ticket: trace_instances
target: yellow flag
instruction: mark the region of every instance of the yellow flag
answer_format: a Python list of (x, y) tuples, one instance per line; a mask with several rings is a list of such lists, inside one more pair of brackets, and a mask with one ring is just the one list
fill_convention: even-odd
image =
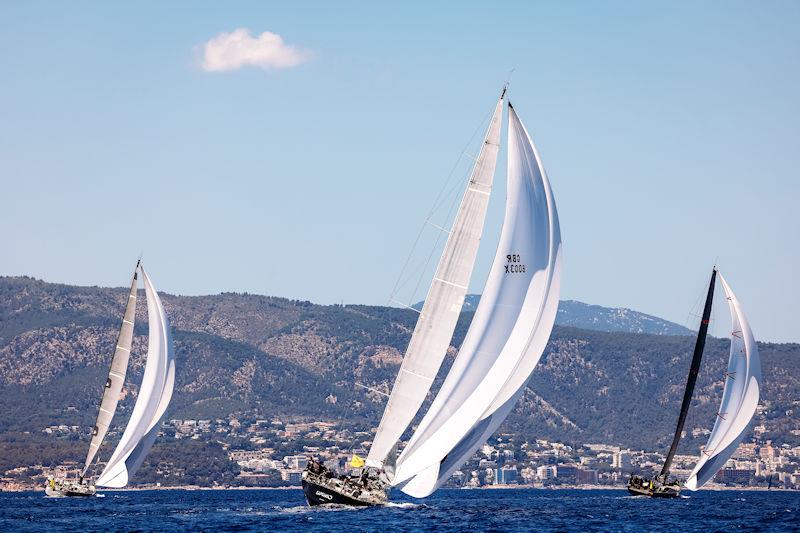
[(360, 468), (364, 467), (365, 463), (364, 459), (357, 455), (354, 455), (351, 460), (350, 462), (350, 466), (354, 468)]

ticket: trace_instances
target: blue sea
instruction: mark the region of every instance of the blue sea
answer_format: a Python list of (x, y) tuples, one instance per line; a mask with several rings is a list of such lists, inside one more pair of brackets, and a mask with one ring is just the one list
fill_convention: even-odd
[(330, 508), (306, 506), (302, 492), (298, 490), (170, 490), (107, 492), (103, 497), (50, 499), (42, 493), (0, 493), (0, 531), (64, 532), (69, 531), (290, 531), (314, 532), (343, 531), (352, 532), (433, 531), (442, 532), (603, 531), (658, 532), (800, 531), (800, 492), (701, 491), (677, 500), (660, 500), (632, 497), (622, 490), (556, 490), (534, 489), (474, 490), (441, 490), (423, 501), (414, 501), (399, 494), (390, 506), (373, 508)]

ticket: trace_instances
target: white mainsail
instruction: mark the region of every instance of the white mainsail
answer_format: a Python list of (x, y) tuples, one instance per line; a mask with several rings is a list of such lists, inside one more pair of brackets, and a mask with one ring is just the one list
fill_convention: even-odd
[(121, 439), (106, 466), (96, 482), (98, 486), (117, 488), (126, 486), (130, 478), (140, 465), (153, 443), (159, 429), (159, 425), (171, 398), (174, 387), (175, 365), (170, 328), (163, 305), (144, 268), (140, 265), (147, 300), (149, 333), (147, 358), (142, 381), (132, 414)]
[(460, 351), (434, 402), (397, 461), (394, 484), (413, 497), (425, 497), (435, 490), (493, 434), (514, 406), (544, 350), (554, 323), (559, 299), (562, 252), (559, 222), (553, 194), (539, 155), (523, 124), (509, 103), (508, 189), (505, 218), (498, 249), (477, 310)]
[(684, 485), (691, 490), (697, 490), (710, 480), (728, 461), (742, 441), (759, 402), (761, 371), (757, 344), (750, 326), (738, 300), (722, 275), (718, 274), (729, 305), (732, 327), (729, 361), (721, 406), (707, 444), (702, 450), (700, 459)]
[(499, 147), (505, 89), (496, 106), (481, 148), (423, 306), (367, 459), (367, 466), (382, 467), (385, 460), (393, 461), (394, 448), (421, 406), (443, 361), (461, 311), (470, 280), (482, 233), (491, 190)]
[(115, 349), (95, 425), (92, 431), (92, 437), (81, 477), (85, 476), (95, 457), (107, 433), (116, 410), (125, 379), (132, 344), (135, 316), (137, 293), (139, 263), (137, 261), (126, 303), (123, 318), (116, 344)]

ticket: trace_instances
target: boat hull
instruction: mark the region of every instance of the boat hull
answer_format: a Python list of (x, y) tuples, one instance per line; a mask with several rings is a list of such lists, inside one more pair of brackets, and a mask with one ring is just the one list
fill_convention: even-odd
[(646, 483), (637, 483), (629, 482), (627, 489), (630, 494), (636, 496), (645, 496), (655, 498), (676, 498), (680, 496), (680, 490), (681, 488), (679, 484), (667, 484), (644, 482)]
[(56, 498), (67, 497), (88, 497), (95, 496), (96, 492), (96, 488), (92, 485), (80, 483), (75, 483), (63, 480), (49, 480), (45, 488), (45, 492), (48, 497)]
[(303, 479), (302, 484), (303, 490), (308, 503), (311, 506), (323, 505), (328, 504), (354, 506), (364, 507), (378, 504), (356, 499), (340, 493), (327, 487)]

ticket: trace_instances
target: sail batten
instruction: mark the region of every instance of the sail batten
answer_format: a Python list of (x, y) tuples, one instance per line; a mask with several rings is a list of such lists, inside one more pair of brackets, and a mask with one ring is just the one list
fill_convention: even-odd
[(103, 394), (100, 405), (90, 444), (81, 477), (85, 476), (106, 436), (117, 407), (119, 399), (125, 380), (133, 338), (136, 304), (136, 296), (138, 281), (138, 262), (132, 279), (123, 317)]
[(482, 233), (498, 155), (503, 105), (503, 95), (497, 103), (486, 134), (454, 221), (404, 358), (367, 459), (367, 465), (374, 467), (382, 466), (418, 411), (446, 355), (468, 288)]
[(413, 497), (425, 497), (435, 490), (496, 431), (518, 400), (549, 339), (557, 311), (562, 260), (560, 231), (554, 198), (540, 158), (526, 129), (509, 103), (508, 191), (505, 217), (498, 247), (479, 305), (459, 353), (436, 398), (398, 460), (394, 484)]

